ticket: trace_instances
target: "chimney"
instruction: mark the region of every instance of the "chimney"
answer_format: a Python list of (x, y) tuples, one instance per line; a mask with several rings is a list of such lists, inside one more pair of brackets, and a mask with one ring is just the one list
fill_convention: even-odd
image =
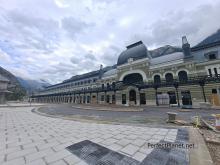
[(100, 68), (101, 71), (103, 69), (103, 65), (101, 63)]
[(182, 39), (182, 47), (185, 58), (192, 56), (191, 55), (191, 50), (190, 45), (187, 40), (186, 36), (183, 36)]
[(101, 63), (99, 73), (99, 78), (100, 80), (103, 74), (103, 65)]

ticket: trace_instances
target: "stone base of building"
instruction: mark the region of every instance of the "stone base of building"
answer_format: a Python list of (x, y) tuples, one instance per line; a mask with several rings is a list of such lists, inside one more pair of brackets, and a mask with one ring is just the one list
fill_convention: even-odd
[(31, 100), (36, 102), (55, 103), (65, 103), (88, 104), (95, 104), (112, 105), (117, 104), (115, 105), (132, 106), (152, 106), (183, 107), (202, 108), (206, 108), (210, 107), (214, 105), (218, 106), (220, 103), (220, 99), (219, 94), (212, 91), (219, 91), (220, 83), (216, 83), (214, 84), (207, 84), (204, 89), (204, 94), (199, 85), (192, 85), (180, 86), (177, 90), (173, 87), (163, 87), (157, 89), (157, 93), (154, 88), (148, 88), (139, 90), (132, 86), (128, 86), (124, 89), (119, 91), (112, 91), (87, 93), (52, 96), (39, 97)]

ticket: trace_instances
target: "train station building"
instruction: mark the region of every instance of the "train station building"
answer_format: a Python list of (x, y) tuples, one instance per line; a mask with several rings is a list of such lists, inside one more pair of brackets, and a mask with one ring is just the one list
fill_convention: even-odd
[(101, 66), (98, 70), (83, 74), (74, 76), (66, 80), (61, 83), (50, 86), (43, 90), (31, 96), (32, 100), (36, 102), (63, 103), (96, 104), (113, 104), (129, 106), (150, 105), (159, 105), (188, 106), (190, 107), (205, 103), (212, 105), (220, 105), (220, 98), (219, 100), (220, 89), (220, 31), (218, 31), (195, 46), (191, 47), (186, 37), (182, 37), (182, 43), (179, 47), (167, 46), (152, 50), (148, 50), (147, 46), (141, 41), (128, 45), (124, 51), (119, 55), (115, 65), (106, 67)]

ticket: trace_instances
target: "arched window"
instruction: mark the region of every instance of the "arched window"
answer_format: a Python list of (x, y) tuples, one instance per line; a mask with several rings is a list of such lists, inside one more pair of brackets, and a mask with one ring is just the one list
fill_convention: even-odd
[(181, 71), (178, 73), (179, 81), (182, 82), (187, 82), (188, 78), (187, 73), (186, 71)]
[(167, 73), (165, 76), (166, 82), (168, 83), (172, 83), (173, 81), (173, 75), (171, 73)]
[(107, 83), (107, 89), (110, 89), (110, 85), (111, 84)]
[(126, 83), (136, 83), (143, 82), (143, 78), (141, 74), (137, 73), (131, 73), (133, 74), (129, 74), (124, 77), (123, 82)]
[(160, 84), (161, 83), (161, 79), (159, 75), (155, 75), (154, 78), (154, 83), (156, 84)]
[(112, 88), (115, 89), (116, 83), (114, 82), (112, 82)]

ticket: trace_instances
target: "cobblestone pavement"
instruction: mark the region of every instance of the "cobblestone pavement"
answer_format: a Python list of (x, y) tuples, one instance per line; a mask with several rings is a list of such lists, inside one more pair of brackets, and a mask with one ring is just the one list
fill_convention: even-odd
[(178, 129), (156, 128), (106, 124), (86, 123), (42, 116), (31, 112), (31, 107), (21, 107), (17, 108), (0, 108), (0, 165), (17, 165), (24, 164), (43, 165), (47, 164), (59, 165), (78, 164), (82, 165), (87, 163), (67, 150), (66, 147), (67, 147), (82, 141), (88, 140), (99, 145), (142, 163), (150, 153), (152, 153), (153, 149), (148, 147), (147, 143), (156, 143), (162, 141), (171, 142), (175, 142), (177, 137)]

